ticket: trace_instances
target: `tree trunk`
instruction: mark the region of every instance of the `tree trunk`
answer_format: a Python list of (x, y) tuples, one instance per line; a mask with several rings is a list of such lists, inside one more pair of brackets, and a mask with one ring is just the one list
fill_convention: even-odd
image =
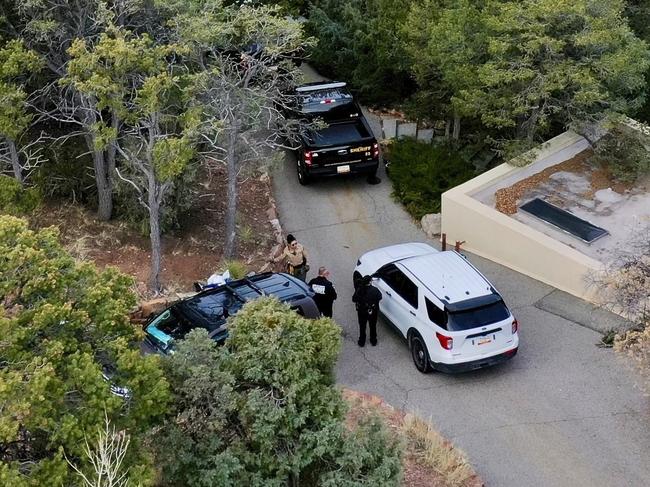
[(22, 168), (20, 163), (19, 156), (15, 142), (10, 138), (6, 139), (10, 154), (12, 166), (14, 174), (15, 179), (22, 185), (24, 181), (22, 173)]
[(451, 133), (451, 122), (448, 118), (446, 121), (445, 128), (445, 139), (449, 140)]
[[(117, 140), (112, 140), (108, 145), (106, 150), (107, 168), (108, 182), (112, 192), (113, 186), (113, 178), (115, 174), (115, 164), (117, 148)], [(119, 134), (121, 123), (119, 118), (113, 111), (112, 118), (112, 128), (116, 129), (117, 133)]]
[(150, 181), (149, 186), (148, 198), (150, 231), (151, 253), (150, 288), (156, 294), (160, 293), (161, 289), (160, 273), (161, 267), (161, 245), (160, 222), (160, 206), (157, 200), (157, 183)]
[(455, 112), (454, 111), (453, 130), (452, 139), (457, 141), (458, 139), (459, 141), (461, 119), (459, 114)]
[(532, 142), (537, 128), (537, 123), (539, 116), (539, 109), (534, 109), (530, 117), (526, 123), (526, 136), (527, 140)]
[(237, 197), (237, 170), (236, 149), (238, 133), (236, 127), (232, 127), (229, 133), (227, 155), (227, 176), (228, 180), (227, 193), (227, 205), (225, 221), (225, 235), (226, 239), (223, 256), (226, 259), (231, 259), (234, 255), (235, 251), (236, 229)]
[(104, 152), (93, 150), (92, 154), (94, 166), (95, 177), (98, 195), (98, 216), (100, 220), (105, 221), (110, 220), (112, 213), (112, 190), (107, 170), (107, 166)]
[(82, 120), (83, 126), (86, 132), (85, 139), (90, 152), (92, 153), (95, 177), (98, 195), (98, 219), (105, 221), (110, 220), (112, 213), (112, 194), (111, 175), (109, 172), (106, 157), (104, 150), (97, 150), (95, 142), (95, 138), (92, 134), (92, 127), (97, 121), (97, 114), (93, 111), (94, 105), (94, 100), (85, 98), (81, 95), (77, 95), (80, 104), (86, 108), (84, 116)]

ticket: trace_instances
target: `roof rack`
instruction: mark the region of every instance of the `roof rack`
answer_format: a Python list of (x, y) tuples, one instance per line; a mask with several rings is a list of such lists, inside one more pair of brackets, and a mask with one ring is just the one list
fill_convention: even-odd
[(247, 284), (261, 295), (263, 296), (267, 294), (258, 286), (251, 280), (247, 277), (244, 277), (243, 279)]
[(240, 301), (244, 303), (247, 301), (238, 293), (236, 289), (232, 288), (230, 285), (226, 284), (224, 286), (225, 290), (226, 289), (230, 292)]
[(347, 86), (345, 82), (334, 82), (330, 83), (326, 83), (313, 85), (301, 86), (295, 89), (298, 93), (304, 92), (315, 91), (327, 89), (338, 88), (342, 88)]

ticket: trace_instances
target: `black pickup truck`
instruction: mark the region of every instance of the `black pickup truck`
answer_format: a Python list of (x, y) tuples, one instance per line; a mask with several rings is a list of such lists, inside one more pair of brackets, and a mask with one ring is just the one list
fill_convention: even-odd
[(379, 149), (378, 144), (360, 108), (347, 88), (345, 82), (318, 82), (300, 86), (296, 90), (297, 106), (297, 116), (308, 122), (308, 127), (300, 132), (300, 146), (297, 152), (297, 169), (299, 181), (303, 185), (307, 184), (316, 177), (363, 173), (371, 177), (375, 175), (379, 161)]

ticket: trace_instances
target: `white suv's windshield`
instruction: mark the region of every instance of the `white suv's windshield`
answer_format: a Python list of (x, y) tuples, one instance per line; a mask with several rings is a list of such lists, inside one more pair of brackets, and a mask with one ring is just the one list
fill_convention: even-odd
[(447, 313), (447, 324), (446, 328), (450, 331), (461, 331), (485, 326), (502, 321), (508, 318), (510, 314), (505, 304), (501, 300), (487, 305), (476, 308), (461, 311), (451, 312)]

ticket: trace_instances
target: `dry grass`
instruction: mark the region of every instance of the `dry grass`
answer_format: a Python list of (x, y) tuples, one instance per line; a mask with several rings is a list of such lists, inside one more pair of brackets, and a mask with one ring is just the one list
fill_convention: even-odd
[(224, 261), (224, 273), (226, 269), (229, 272), (232, 279), (240, 279), (246, 276), (248, 272), (246, 265), (242, 261), (236, 260)]
[(400, 437), (405, 448), (403, 462), (403, 487), (482, 487), (483, 483), (469, 463), (464, 453), (456, 448), (435, 430), (431, 424), (411, 414), (407, 414), (390, 406), (379, 397), (344, 389), (343, 395), (350, 405), (347, 421), (348, 427), (354, 428), (361, 417), (372, 415), (380, 415), (395, 435)]
[(403, 420), (402, 430), (406, 440), (409, 452), (427, 466), (431, 468), (443, 478), (447, 486), (459, 487), (469, 485), (475, 480), (476, 474), (463, 452), (456, 448), (436, 431), (431, 424), (411, 414), (406, 414)]

